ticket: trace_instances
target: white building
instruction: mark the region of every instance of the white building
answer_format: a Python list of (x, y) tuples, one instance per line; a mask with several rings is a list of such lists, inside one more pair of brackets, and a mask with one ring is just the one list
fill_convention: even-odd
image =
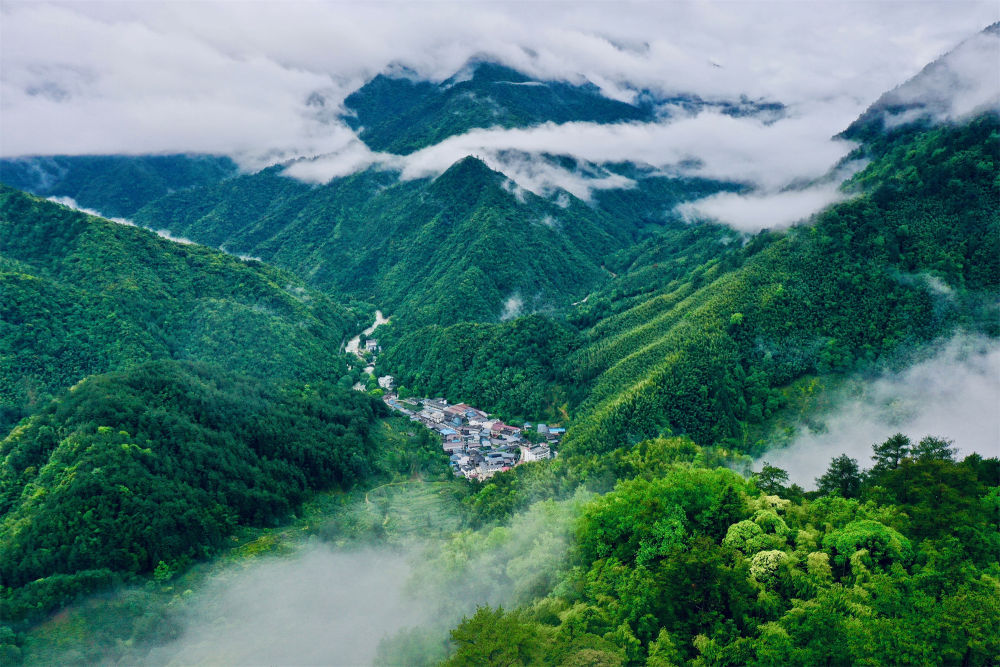
[(551, 458), (551, 451), (548, 446), (540, 444), (535, 444), (533, 445), (526, 445), (520, 447), (522, 462), (528, 462), (541, 460), (545, 460)]

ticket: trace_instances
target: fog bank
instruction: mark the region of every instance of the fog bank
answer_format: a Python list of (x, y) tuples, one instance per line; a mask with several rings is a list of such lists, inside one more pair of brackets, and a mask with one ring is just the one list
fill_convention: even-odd
[(872, 445), (883, 441), (898, 431), (906, 434), (915, 442), (928, 434), (953, 440), (960, 458), (975, 452), (987, 457), (1000, 455), (1000, 342), (979, 337), (958, 336), (944, 345), (931, 357), (915, 364), (901, 372), (885, 374), (869, 384), (858, 394), (846, 397), (825, 416), (818, 416), (825, 428), (816, 431), (803, 426), (801, 433), (788, 448), (769, 452), (761, 458), (788, 471), (790, 480), (808, 489), (815, 489), (815, 479), (826, 472), (832, 458), (845, 454), (856, 459), (862, 468), (871, 467)]
[(403, 594), (411, 569), (404, 555), (386, 550), (339, 551), (326, 546), (313, 546), (290, 558), (266, 558), (243, 567), (235, 566), (210, 580), (194, 594), (184, 618), (185, 631), (179, 639), (152, 650), (145, 663), (159, 665), (211, 664), (216, 665), (297, 665), (312, 664), (371, 665), (381, 638), (424, 619), (419, 602)]

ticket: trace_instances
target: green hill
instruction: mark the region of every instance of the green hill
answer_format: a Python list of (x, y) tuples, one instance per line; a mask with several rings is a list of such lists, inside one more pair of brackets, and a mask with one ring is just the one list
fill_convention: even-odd
[(514, 190), (503, 176), (469, 156), (435, 179), (399, 181), (394, 173), (370, 170), (314, 187), (281, 176), (278, 168), (167, 196), (142, 209), (133, 216), (138, 223), (265, 260), (295, 273), (316, 287), (378, 304), (409, 328), (432, 324), (444, 326), (463, 321), (495, 321), (518, 310), (529, 312), (563, 307), (609, 279), (601, 265), (610, 252), (630, 246), (650, 226), (663, 226), (662, 212), (678, 201), (722, 189), (721, 183), (649, 177), (642, 180), (634, 199), (606, 197), (607, 206), (589, 204), (568, 195), (559, 202)]
[(572, 358), (571, 382), (591, 383), (592, 390), (577, 412), (577, 424), (567, 435), (567, 447), (579, 451), (603, 451), (668, 430), (690, 434), (697, 442), (726, 444), (746, 452), (756, 446), (748, 437), (753, 425), (763, 422), (781, 403), (780, 388), (805, 375), (843, 372), (864, 367), (902, 348), (944, 334), (959, 323), (996, 333), (992, 306), (1000, 284), (1000, 215), (995, 204), (1000, 163), (1000, 120), (990, 113), (961, 126), (946, 125), (922, 130), (904, 129), (868, 149), (873, 162), (849, 184), (855, 197), (820, 214), (812, 225), (791, 230), (730, 272), (720, 263), (688, 279), (665, 284), (642, 299), (626, 301), (624, 309), (599, 292), (585, 308), (604, 306), (608, 314), (584, 333), (588, 340)]
[(99, 211), (106, 216), (127, 217), (147, 203), (174, 191), (210, 184), (235, 175), (238, 167), (227, 157), (202, 155), (110, 156), (41, 156), (0, 159), (0, 183), (46, 197), (70, 197), (80, 206)]
[(169, 242), (144, 229), (111, 223), (0, 185), (0, 371), (0, 425), (5, 431), (19, 418), (43, 405), (49, 396), (87, 376), (131, 367), (152, 359), (206, 360), (252, 376), (308, 381), (338, 379), (347, 369), (339, 350), (353, 319), (343, 308), (290, 275), (257, 262), (246, 261), (203, 247)]
[(377, 422), (388, 413), (387, 407), (363, 394), (322, 383), (282, 385), (222, 371), (215, 365), (162, 360), (83, 380), (16, 427), (0, 444), (0, 618), (10, 623), (35, 617), (81, 593), (133, 574), (176, 571), (222, 547), (239, 526), (267, 526), (285, 522), (311, 490), (346, 489), (384, 472), (380, 459), (387, 444)]

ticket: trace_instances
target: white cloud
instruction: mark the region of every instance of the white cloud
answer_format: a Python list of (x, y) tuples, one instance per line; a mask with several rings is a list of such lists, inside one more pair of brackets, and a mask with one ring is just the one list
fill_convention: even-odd
[(928, 114), (939, 120), (954, 120), (990, 109), (1000, 111), (1000, 30), (992, 30), (971, 36), (946, 56), (923, 70), (919, 76), (884, 95), (879, 101), (879, 105), (918, 105), (886, 119), (889, 126), (905, 123)]
[(960, 457), (976, 451), (986, 457), (1000, 455), (1000, 345), (995, 340), (960, 336), (948, 342), (932, 357), (920, 362), (901, 372), (886, 374), (865, 387), (861, 393), (838, 402), (826, 415), (821, 415), (825, 429), (813, 430), (803, 427), (803, 431), (788, 448), (770, 452), (761, 458), (789, 472), (790, 480), (807, 488), (815, 488), (815, 479), (826, 471), (832, 458), (845, 454), (857, 459), (861, 467), (871, 467), (872, 445), (884, 441), (896, 432), (903, 432), (915, 442), (928, 435), (953, 439)]
[[(589, 163), (630, 160), (672, 173), (745, 182), (759, 189), (738, 216), (733, 195), (704, 201), (696, 208), (739, 227), (780, 226), (832, 200), (831, 190), (782, 194), (789, 185), (818, 178), (849, 151), (850, 144), (830, 140), (885, 91), (914, 75), (928, 62), (1000, 17), (1000, 8), (991, 0), (970, 2), (690, 2), (613, 5), (601, 3), (535, 3), (528, 21), (520, 4), (421, 3), (412, 5), (327, 2), (253, 3), (208, 2), (192, 3), (5, 2), (0, 9), (0, 155), (46, 154), (206, 152), (232, 155), (247, 170), (303, 156), (286, 174), (317, 183), (374, 165), (401, 171), (403, 178), (435, 176), (465, 155), (476, 155), (526, 189), (542, 195), (564, 190), (585, 199), (596, 188), (630, 187), (631, 181), (615, 174), (583, 175), (536, 157), (541, 153), (570, 155)], [(497, 59), (540, 78), (596, 83), (607, 96), (630, 101), (641, 90), (663, 95), (691, 93), (708, 100), (767, 99), (787, 104), (787, 116), (774, 123), (707, 112), (648, 124), (551, 124), (525, 130), (478, 129), (403, 158), (371, 152), (339, 119), (344, 97), (376, 73), (398, 63), (432, 80), (444, 80), (476, 55)], [(951, 86), (961, 109), (996, 82), (979, 50), (969, 48), (954, 58), (978, 85)]]
[(801, 190), (791, 190), (771, 194), (757, 193), (745, 195), (734, 193), (722, 193), (678, 206), (677, 210), (686, 220), (712, 219), (742, 231), (755, 232), (764, 229), (782, 229), (807, 218), (818, 211), (846, 197), (835, 185), (828, 184)]
[(853, 143), (829, 138), (842, 127), (837, 116), (818, 114), (810, 118), (792, 117), (770, 124), (750, 117), (732, 117), (712, 110), (660, 122), (604, 124), (581, 122), (559, 124), (549, 123), (526, 129), (477, 129), (445, 140), (404, 157), (371, 151), (355, 140), (336, 153), (288, 167), (286, 175), (321, 183), (373, 164), (400, 171), (403, 179), (435, 177), (465, 156), (474, 155), (496, 170), (504, 173), (523, 188), (538, 194), (549, 194), (560, 189), (586, 200), (593, 189), (617, 189), (635, 186), (629, 178), (594, 167), (587, 173), (572, 171), (540, 156), (544, 154), (570, 156), (584, 163), (599, 164), (626, 161), (638, 162), (666, 173), (748, 183), (772, 192), (794, 183), (820, 178), (853, 148)]
[[(608, 96), (627, 99), (644, 88), (659, 93), (692, 92), (707, 98), (765, 97), (818, 111), (827, 106), (838, 109), (837, 131), (881, 93), (916, 73), (923, 65), (965, 37), (998, 18), (995, 2), (799, 3), (795, 2), (598, 4), (535, 3), (528, 21), (520, 4), (421, 3), (412, 5), (310, 2), (272, 3), (48, 3), (7, 1), (0, 9), (3, 131), (0, 154), (30, 154), (194, 151), (228, 153), (251, 161), (332, 152), (345, 146), (344, 127), (330, 122), (345, 95), (395, 61), (437, 80), (448, 77), (473, 54), (485, 54), (540, 77), (597, 82)], [(324, 105), (306, 103), (318, 91)]]

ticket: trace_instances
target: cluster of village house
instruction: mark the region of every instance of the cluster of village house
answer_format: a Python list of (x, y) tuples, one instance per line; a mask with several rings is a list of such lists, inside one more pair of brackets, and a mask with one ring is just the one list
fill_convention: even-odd
[[(406, 415), (413, 421), (420, 423), (441, 435), (443, 449), (451, 455), (450, 463), (455, 475), (480, 480), (488, 479), (497, 473), (523, 463), (551, 458), (553, 454), (552, 446), (557, 444), (565, 429), (541, 424), (533, 425), (526, 422), (521, 428), (506, 424), (482, 411), (462, 403), (450, 405), (445, 399), (400, 399), (393, 390), (393, 377), (387, 376), (378, 377), (378, 384), (385, 392), (382, 399), (389, 407)], [(368, 338), (365, 343), (365, 350), (375, 355), (381, 350), (376, 339)], [(545, 442), (531, 442), (525, 436), (525, 431), (533, 430), (540, 436), (532, 439)], [(375, 364), (374, 358), (364, 371), (374, 375)], [(363, 391), (364, 385), (358, 384), (355, 388)]]
[[(450, 404), (443, 399), (401, 399), (390, 393), (383, 397), (389, 407), (405, 414), (413, 421), (421, 423), (441, 436), (443, 449), (451, 455), (451, 466), (456, 476), (482, 480), (522, 463), (552, 458), (551, 446), (557, 444), (565, 429), (540, 424), (534, 425), (527, 423), (520, 427), (505, 424), (482, 411), (462, 403)], [(534, 429), (545, 442), (537, 443), (529, 442), (525, 437), (525, 430)]]

